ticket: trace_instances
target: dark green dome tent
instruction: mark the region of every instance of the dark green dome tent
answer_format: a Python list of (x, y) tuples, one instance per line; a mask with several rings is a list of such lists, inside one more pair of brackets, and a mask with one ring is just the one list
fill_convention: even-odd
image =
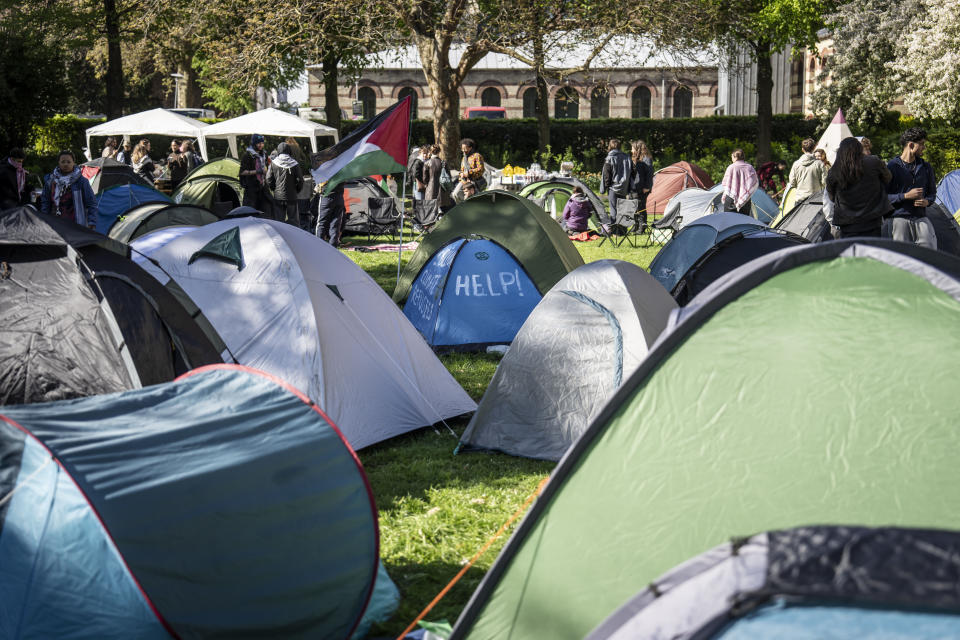
[(583, 259), (564, 232), (545, 211), (528, 200), (504, 191), (486, 191), (460, 203), (450, 210), (430, 233), (423, 240), (401, 274), (393, 295), (394, 301), (402, 305), (406, 300), (413, 282), (421, 270), (440, 249), (456, 239), (480, 237), (494, 241), (509, 252), (523, 266), (542, 296), (557, 282), (575, 268), (584, 264)]
[(952, 371), (960, 344), (960, 258), (911, 245), (886, 241), (842, 240), (792, 248), (767, 255), (720, 279), (676, 315), (650, 354), (558, 465), (545, 489), (462, 612), (451, 637), (476, 639), (582, 638), (631, 597), (676, 565), (733, 537), (812, 524), (960, 529), (958, 448), (960, 401)]
[(111, 227), (107, 235), (114, 239), (128, 244), (133, 240), (153, 231), (170, 227), (181, 226), (197, 227), (219, 221), (221, 218), (205, 208), (197, 205), (153, 203), (147, 203), (133, 208), (124, 213)]
[(197, 167), (186, 176), (173, 195), (173, 201), (179, 204), (192, 204), (204, 207), (222, 217), (242, 203), (243, 191), (239, 181), (239, 161), (231, 158), (219, 158)]
[(554, 218), (560, 220), (565, 206), (572, 194), (574, 187), (579, 186), (592, 204), (594, 212), (590, 219), (590, 223), (594, 228), (602, 222), (608, 222), (608, 214), (602, 201), (593, 190), (577, 178), (560, 176), (529, 184), (519, 192), (520, 196), (530, 199), (543, 209)]
[(232, 359), (220, 337), (185, 292), (176, 286), (166, 288), (130, 259), (130, 247), (57, 217), (39, 214), (31, 207), (21, 207), (0, 213), (0, 261), (5, 265), (0, 274), (0, 404), (27, 403), (92, 395), (168, 381), (192, 368)]
[(733, 539), (679, 565), (632, 598), (591, 633), (586, 640), (632, 640), (636, 638), (710, 638), (718, 640), (739, 640), (765, 638), (905, 638), (929, 640), (960, 636), (960, 532), (887, 527), (829, 526), (805, 526)]

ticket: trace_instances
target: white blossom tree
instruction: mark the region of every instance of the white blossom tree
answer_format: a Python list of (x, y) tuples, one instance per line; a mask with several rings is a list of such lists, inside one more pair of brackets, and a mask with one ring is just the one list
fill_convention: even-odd
[(896, 60), (886, 65), (904, 98), (905, 106), (917, 117), (942, 119), (955, 122), (960, 118), (960, 0), (924, 0), (925, 14), (920, 20), (915, 16), (902, 32)]

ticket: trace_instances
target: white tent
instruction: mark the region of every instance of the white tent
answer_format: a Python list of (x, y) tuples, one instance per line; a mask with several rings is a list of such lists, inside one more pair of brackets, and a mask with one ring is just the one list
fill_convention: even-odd
[(835, 162), (837, 151), (842, 140), (849, 137), (854, 137), (845, 120), (842, 110), (838, 110), (832, 121), (823, 134), (818, 142), (817, 147), (825, 150), (828, 159), (831, 164)]
[(227, 139), (231, 156), (239, 159), (237, 137), (247, 137), (253, 134), (269, 135), (284, 137), (292, 136), (309, 138), (312, 152), (318, 151), (316, 136), (332, 136), (336, 142), (339, 137), (336, 129), (274, 108), (268, 108), (211, 125), (205, 129), (201, 143), (201, 150), (206, 159), (206, 141), (212, 139)]
[[(163, 267), (204, 312), (239, 363), (273, 374), (305, 393), (335, 422), (355, 449), (474, 410), (476, 406), (381, 287), (349, 258), (317, 237), (285, 223), (255, 218), (237, 218), (206, 225), (152, 249), (134, 241), (134, 245)], [(162, 282), (168, 277), (144, 261), (143, 266)], [(206, 247), (217, 237), (222, 248)]]
[(600, 260), (578, 267), (554, 285), (528, 317), (500, 363), (477, 410), (461, 438), (461, 447), (493, 450), (540, 459), (559, 460), (584, 431), (620, 386), (637, 368), (666, 325), (671, 311), (677, 308), (676, 302), (654, 278), (636, 265), (616, 260)]
[(156, 108), (150, 110), (126, 116), (97, 125), (86, 130), (86, 139), (88, 152), (92, 155), (90, 144), (92, 136), (133, 136), (153, 134), (174, 137), (182, 137), (201, 138), (203, 129), (208, 127), (207, 123), (184, 116), (162, 108)]

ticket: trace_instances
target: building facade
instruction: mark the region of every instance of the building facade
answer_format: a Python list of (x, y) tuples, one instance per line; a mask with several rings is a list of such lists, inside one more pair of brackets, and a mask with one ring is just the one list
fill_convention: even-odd
[[(693, 117), (714, 115), (717, 106), (718, 74), (716, 65), (681, 66), (674, 61), (658, 59), (651, 64), (649, 55), (639, 55), (630, 60), (619, 59), (616, 66), (601, 66), (589, 72), (577, 73), (549, 83), (549, 116), (555, 118), (648, 118)], [(423, 74), (416, 51), (411, 47), (400, 52), (391, 52), (371, 61), (363, 75), (353, 83), (341, 85), (339, 93), (340, 105), (348, 109), (356, 101), (362, 105), (362, 117), (368, 117), (386, 108), (406, 95), (413, 95), (417, 118), (432, 118), (432, 96)], [(482, 106), (503, 107), (507, 118), (536, 117), (536, 95), (535, 76), (529, 67), (505, 55), (488, 54), (467, 75), (460, 89), (460, 110)], [(318, 107), (323, 105), (322, 73), (319, 66), (310, 66), (308, 82), (309, 106)], [(562, 60), (573, 68), (576, 60)], [(450, 55), (456, 62), (456, 51)]]

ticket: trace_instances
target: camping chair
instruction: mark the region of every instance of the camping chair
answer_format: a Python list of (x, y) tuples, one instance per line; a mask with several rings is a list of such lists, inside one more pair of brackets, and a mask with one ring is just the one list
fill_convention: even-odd
[(393, 197), (368, 197), (368, 206), (367, 233), (369, 240), (380, 237), (389, 238), (390, 242), (395, 242), (398, 232), (400, 215)]
[(649, 225), (650, 233), (648, 237), (647, 242), (644, 246), (648, 247), (654, 244), (665, 244), (670, 241), (679, 230), (679, 226), (682, 220), (679, 207), (669, 208), (660, 219), (655, 220)]
[(431, 200), (414, 200), (412, 210), (412, 217), (414, 224), (420, 227), (418, 238), (430, 231), (437, 222), (440, 214), (439, 199), (433, 199)]
[(611, 242), (618, 248), (626, 241), (634, 248), (638, 247), (636, 237), (642, 230), (642, 213), (639, 209), (640, 201), (635, 199), (624, 199), (618, 201), (616, 215), (613, 222)]

